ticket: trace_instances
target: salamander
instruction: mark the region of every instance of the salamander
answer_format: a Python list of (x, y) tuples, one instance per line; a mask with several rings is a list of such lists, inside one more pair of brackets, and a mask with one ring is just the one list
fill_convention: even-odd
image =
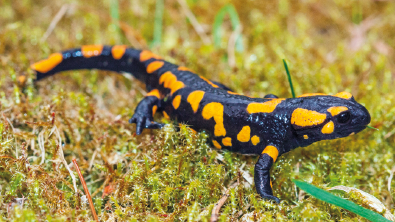
[(262, 98), (251, 98), (234, 92), (228, 87), (199, 75), (185, 67), (176, 65), (166, 61), (159, 56), (149, 51), (130, 48), (124, 45), (109, 46), (97, 45), (86, 45), (79, 48), (51, 54), (48, 58), (31, 65), (32, 69), (36, 71), (36, 81), (62, 71), (81, 69), (91, 69), (108, 70), (120, 73), (129, 73), (146, 85), (147, 93), (144, 99), (138, 104), (132, 117), (128, 122), (136, 124), (136, 134), (140, 135), (144, 128), (151, 129), (159, 129), (165, 125), (154, 121), (153, 116), (160, 111), (164, 116), (187, 124), (196, 131), (205, 130), (210, 136), (210, 141), (215, 148), (228, 150), (244, 154), (252, 154), (259, 155), (254, 171), (254, 179), (257, 192), (263, 199), (269, 199), (279, 202), (279, 198), (273, 196), (272, 185), (269, 171), (278, 157), (298, 147), (305, 147), (317, 141), (334, 139), (348, 136), (362, 131), (370, 122), (370, 114), (364, 106), (356, 102), (353, 96), (347, 92), (341, 92), (334, 95), (330, 95), (315, 93), (302, 95), (296, 98), (279, 98), (271, 93)]

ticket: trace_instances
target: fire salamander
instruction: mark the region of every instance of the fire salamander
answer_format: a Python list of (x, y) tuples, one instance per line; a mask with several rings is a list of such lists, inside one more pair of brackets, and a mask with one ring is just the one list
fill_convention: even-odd
[(255, 154), (260, 156), (255, 166), (254, 177), (257, 192), (264, 198), (279, 201), (273, 194), (269, 171), (275, 161), (283, 154), (298, 147), (305, 147), (317, 141), (345, 137), (362, 131), (370, 122), (370, 115), (366, 108), (355, 101), (352, 95), (347, 92), (341, 92), (334, 95), (316, 94), (304, 94), (296, 98), (279, 98), (271, 93), (263, 98), (252, 98), (235, 93), (225, 86), (198, 75), (188, 68), (165, 61), (159, 56), (149, 51), (133, 49), (123, 45), (110, 46), (96, 45), (87, 45), (80, 48), (52, 54), (46, 59), (33, 64), (31, 68), (36, 71), (38, 80), (61, 71), (80, 69), (96, 69), (130, 73), (139, 80), (145, 83), (148, 92), (145, 98), (138, 104), (132, 117), (128, 122), (136, 124), (136, 134), (141, 134), (144, 128), (153, 129), (160, 129), (164, 124), (153, 121), (153, 117), (156, 112), (161, 112), (164, 116), (189, 125), (194, 130), (204, 130), (210, 134), (212, 145), (218, 149), (224, 149), (245, 154)]

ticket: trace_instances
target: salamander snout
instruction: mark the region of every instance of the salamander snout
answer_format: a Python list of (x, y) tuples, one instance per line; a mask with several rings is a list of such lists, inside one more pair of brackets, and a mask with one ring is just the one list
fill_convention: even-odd
[[(365, 107), (358, 103), (353, 106), (352, 106), (350, 110), (351, 115), (350, 119), (351, 118), (349, 125), (344, 131), (352, 131), (355, 133), (357, 133), (361, 131), (366, 128), (366, 126), (370, 123), (371, 119), (371, 117), (368, 111)], [(339, 120), (337, 121), (341, 120), (341, 116), (340, 116), (336, 118)]]

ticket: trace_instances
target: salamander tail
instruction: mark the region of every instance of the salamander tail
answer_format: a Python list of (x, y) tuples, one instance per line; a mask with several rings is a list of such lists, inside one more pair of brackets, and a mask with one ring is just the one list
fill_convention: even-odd
[(79, 48), (51, 54), (48, 58), (40, 61), (31, 65), (31, 68), (37, 72), (36, 81), (62, 71), (82, 69), (95, 69), (119, 72), (125, 72), (133, 74), (137, 78), (142, 81), (144, 81), (146, 77), (146, 71), (144, 63), (139, 60), (143, 51), (130, 48), (124, 45), (109, 46), (97, 45), (86, 45)]

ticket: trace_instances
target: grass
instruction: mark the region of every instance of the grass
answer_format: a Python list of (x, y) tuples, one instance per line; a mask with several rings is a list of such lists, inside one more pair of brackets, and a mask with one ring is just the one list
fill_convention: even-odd
[(311, 185), (302, 181), (297, 180), (293, 180), (294, 183), (300, 188), (310, 194), (316, 198), (326, 202), (343, 208), (371, 221), (382, 222), (390, 222), (390, 220), (388, 220), (379, 214), (375, 212), (362, 207), (350, 201), (343, 199), (328, 192)]
[[(34, 74), (29, 68), (30, 64), (60, 50), (93, 43), (114, 44), (133, 44), (144, 46), (154, 38), (157, 0), (119, 1), (119, 21), (128, 24), (120, 26), (120, 31), (114, 28), (110, 10), (115, 1), (67, 1), (70, 7), (44, 42), (40, 41), (52, 20), (65, 2), (56, 0), (18, 1), (5, 0), (0, 5), (0, 67), (0, 215), (2, 220), (29, 221), (93, 220), (75, 169), (71, 169), (76, 178), (77, 192), (75, 190), (72, 177), (65, 165), (76, 159), (92, 196), (99, 220), (208, 221), (215, 203), (221, 198), (224, 191), (237, 180), (240, 184), (229, 191), (229, 198), (221, 208), (219, 221), (250, 219), (270, 221), (364, 221), (358, 215), (308, 196), (294, 185), (291, 179), (297, 178), (323, 189), (339, 185), (357, 188), (375, 196), (393, 213), (395, 207), (393, 174), (395, 153), (395, 97), (394, 84), (395, 6), (394, 1), (311, 1), (302, 3), (286, 0), (261, 3), (254, 1), (187, 1), (189, 7), (209, 36), (214, 36), (212, 30), (216, 17), (224, 6), (232, 4), (243, 27), (241, 31), (243, 51), (234, 50), (235, 67), (229, 67), (226, 43), (233, 32), (231, 17), (224, 16), (221, 26), (221, 47), (203, 43), (187, 19), (176, 1), (164, 1), (161, 34), (154, 51), (170, 61), (190, 68), (210, 79), (221, 82), (240, 93), (260, 97), (270, 93), (283, 97), (289, 97), (288, 82), (281, 59), (286, 58), (292, 69), (292, 79), (296, 95), (315, 92), (333, 94), (343, 91), (351, 92), (357, 101), (365, 105), (372, 115), (372, 126), (380, 130), (365, 130), (359, 134), (342, 139), (316, 143), (308, 147), (297, 149), (280, 157), (271, 170), (275, 195), (284, 201), (278, 205), (263, 201), (257, 194), (254, 187), (246, 181), (245, 175), (253, 175), (253, 168), (257, 158), (213, 149), (206, 143), (207, 135), (202, 132), (195, 135), (185, 125), (177, 132), (174, 124), (157, 115), (155, 119), (169, 124), (162, 130), (146, 130), (142, 136), (134, 136), (135, 126), (127, 123), (142, 96), (144, 86), (132, 79), (107, 72), (89, 71), (74, 71), (57, 75), (33, 85)], [(40, 164), (43, 150), (45, 154), (44, 164)], [(347, 199), (349, 194), (335, 194)], [(27, 77), (21, 83), (21, 76)]]
[(162, 0), (156, 0), (155, 15), (155, 19), (153, 31), (153, 40), (151, 44), (151, 46), (156, 46), (160, 45), (162, 37), (162, 27), (163, 19), (164, 5), (164, 1)]
[(292, 95), (292, 98), (295, 98), (296, 97), (293, 86), (290, 72), (289, 71), (288, 66), (285, 60), (286, 59), (281, 60), (283, 61), (284, 67), (286, 71), (287, 76), (291, 91)]
[(120, 31), (119, 26), (119, 4), (118, 0), (111, 0), (110, 3), (110, 14), (112, 21), (113, 24), (112, 24), (117, 33), (118, 36)]
[[(234, 5), (230, 4), (227, 4), (220, 9), (216, 15), (214, 19), (213, 28), (213, 32), (214, 44), (217, 48), (221, 47), (221, 42), (224, 40), (220, 37), (222, 37), (222, 33), (221, 26), (223, 25), (224, 21), (224, 17), (229, 14), (229, 18), (232, 25), (232, 29), (235, 30), (239, 29), (240, 24), (240, 20)], [(237, 51), (243, 51), (242, 35), (238, 35), (236, 38), (236, 47)]]

